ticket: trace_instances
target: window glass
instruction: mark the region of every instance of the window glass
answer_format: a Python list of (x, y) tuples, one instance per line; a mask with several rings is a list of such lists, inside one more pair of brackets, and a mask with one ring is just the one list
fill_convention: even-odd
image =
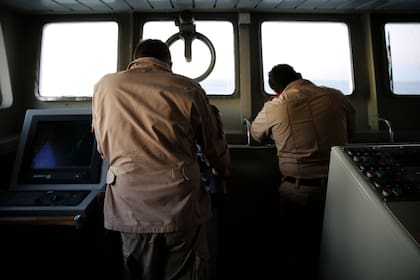
[(84, 97), (92, 97), (94, 84), (105, 74), (117, 71), (118, 39), (118, 24), (115, 22), (68, 22), (66, 23), (52, 23), (44, 25), (42, 37), (41, 56), (38, 96), (42, 99), (50, 100), (59, 99), (63, 97), (77, 98)]
[(352, 66), (350, 45), (348, 28), (346, 24), (335, 22), (325, 22), (267, 21), (262, 23), (261, 28), (262, 53), (263, 67), (264, 91), (270, 94), (274, 94), (268, 84), (268, 73), (275, 64), (289, 64), (306, 79), (310, 80), (320, 86), (326, 86), (335, 88), (340, 90), (345, 94), (351, 94), (353, 90)]
[[(207, 78), (200, 82), (201, 85), (209, 95), (230, 95), (234, 93), (235, 87), (235, 76), (234, 45), (233, 26), (231, 22), (223, 21), (203, 21), (195, 20), (196, 31), (204, 35), (210, 40), (214, 47), (216, 55), (214, 69)], [(184, 40), (177, 39), (170, 47), (173, 63), (172, 69), (174, 73), (180, 74), (194, 79), (202, 75), (209, 67), (211, 60), (211, 54), (207, 45), (200, 40), (193, 40), (191, 54), (191, 61), (187, 63), (184, 53)], [(165, 42), (174, 34), (179, 33), (179, 27), (175, 25), (175, 21), (149, 21), (144, 24), (142, 38), (147, 39), (159, 39)]]
[(389, 68), (388, 66), (389, 72), (391, 91), (395, 94), (402, 95), (420, 95), (420, 23), (390, 23), (385, 25), (385, 32), (387, 45), (387, 49)]
[(12, 104), (12, 94), (10, 78), (9, 73), (8, 63), (5, 46), (4, 38), (3, 36), (1, 24), (0, 25), (0, 109), (10, 107)]

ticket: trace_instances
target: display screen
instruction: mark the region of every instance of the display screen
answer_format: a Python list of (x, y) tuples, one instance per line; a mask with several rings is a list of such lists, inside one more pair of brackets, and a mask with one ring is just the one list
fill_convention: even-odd
[(100, 174), (101, 159), (96, 149), (96, 143), (94, 135), (91, 131), (91, 117), (87, 115), (61, 115), (53, 117), (51, 116), (35, 116), (33, 117), (22, 159), (22, 163), (18, 179), (19, 183), (39, 183), (43, 184), (48, 183), (60, 183), (65, 184), (84, 183), (98, 183)]

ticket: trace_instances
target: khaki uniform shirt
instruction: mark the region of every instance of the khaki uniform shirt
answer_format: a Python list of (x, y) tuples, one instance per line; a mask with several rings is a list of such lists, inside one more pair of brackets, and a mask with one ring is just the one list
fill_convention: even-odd
[(185, 77), (172, 73), (166, 64), (156, 59), (147, 57), (137, 59), (130, 64), (128, 70), (106, 75), (96, 84), (92, 101), (93, 127), (98, 144), (98, 149), (110, 166), (107, 176), (107, 185), (104, 208), (105, 228), (125, 232), (148, 233), (170, 232), (189, 228), (205, 222), (211, 217), (211, 210), (209, 194), (201, 185), (199, 167), (196, 156), (195, 144), (198, 143), (211, 165), (219, 171), (227, 168), (229, 157), (222, 127), (218, 125), (218, 119), (203, 90), (197, 83)]
[(334, 89), (323, 87), (319, 87), (307, 80), (299, 79), (289, 84), (280, 95), (265, 103), (262, 109), (256, 117), (251, 126), (251, 135), (259, 143), (268, 137), (272, 137), (276, 145), (279, 161), (280, 172), (284, 175), (299, 178), (311, 178), (326, 177), (328, 173), (330, 150), (333, 145), (345, 145), (354, 132), (355, 118), (355, 112), (348, 100), (342, 93)]

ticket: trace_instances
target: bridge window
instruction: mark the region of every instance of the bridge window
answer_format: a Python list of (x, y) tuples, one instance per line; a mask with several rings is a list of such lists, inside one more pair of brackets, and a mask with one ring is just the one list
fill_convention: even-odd
[(12, 104), (12, 95), (11, 84), (10, 80), (8, 64), (6, 52), (4, 39), (2, 31), (2, 27), (0, 23), (0, 109), (10, 107)]
[[(227, 21), (205, 21), (195, 20), (196, 31), (202, 34), (210, 40), (214, 47), (216, 55), (214, 67), (211, 73), (203, 80), (199, 81), (201, 85), (206, 91), (208, 95), (233, 95), (235, 88), (235, 71), (234, 36), (232, 23)], [(211, 53), (205, 42), (195, 39), (192, 44), (191, 61), (187, 62), (184, 55), (184, 40), (176, 40), (170, 47), (173, 63), (173, 72), (195, 79), (207, 71), (211, 62)], [(145, 39), (159, 39), (165, 42), (174, 34), (179, 33), (179, 27), (175, 25), (175, 21), (149, 21), (144, 24), (142, 37)]]
[(261, 26), (261, 35), (263, 67), (264, 89), (267, 94), (274, 94), (268, 84), (268, 73), (275, 64), (289, 64), (306, 79), (310, 80), (320, 86), (326, 86), (335, 88), (340, 90), (347, 95), (351, 94), (354, 88), (353, 81), (352, 65), (349, 34), (347, 24), (339, 22), (277, 21), (264, 21)]
[(420, 47), (420, 23), (387, 23), (385, 27), (386, 40), (387, 44), (388, 66), (390, 81), (391, 92), (397, 95), (420, 95)]
[(50, 23), (45, 25), (43, 29), (42, 38), (39, 83), (38, 89), (36, 93), (38, 98), (42, 100), (79, 99), (90, 99), (93, 93), (94, 84), (105, 74), (117, 71), (118, 39), (118, 24), (114, 22), (66, 22), (64, 23)]

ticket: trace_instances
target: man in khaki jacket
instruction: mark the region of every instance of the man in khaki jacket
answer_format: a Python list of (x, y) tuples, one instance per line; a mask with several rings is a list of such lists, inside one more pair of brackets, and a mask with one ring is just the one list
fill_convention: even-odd
[(171, 72), (171, 57), (168, 46), (159, 40), (145, 40), (138, 44), (135, 51), (135, 60), (130, 63), (127, 70), (106, 75), (96, 84), (92, 101), (93, 127), (98, 144), (98, 149), (110, 166), (107, 176), (107, 184), (104, 209), (105, 229), (121, 232), (123, 256), (128, 279), (207, 279), (208, 253), (206, 231), (206, 224), (211, 216), (210, 198), (206, 189), (201, 186), (199, 166), (196, 153), (197, 143), (216, 174), (222, 176), (228, 172), (229, 155), (222, 129), (204, 91), (199, 84), (188, 78)]
[(302, 78), (290, 65), (281, 64), (273, 67), (269, 74), (269, 84), (277, 95), (266, 103), (256, 117), (251, 126), (251, 136), (258, 142), (262, 142), (268, 138), (272, 138), (276, 145), (279, 162), (279, 166), (283, 179), (282, 183), (279, 188), (281, 213), (282, 220), (280, 225), (284, 244), (283, 248), (285, 268), (289, 269), (293, 279), (311, 279), (316, 273), (318, 248), (320, 240), (330, 153), (331, 146), (346, 144), (354, 132), (355, 120), (355, 111), (346, 97), (340, 91), (330, 88), (317, 86), (311, 82)]

